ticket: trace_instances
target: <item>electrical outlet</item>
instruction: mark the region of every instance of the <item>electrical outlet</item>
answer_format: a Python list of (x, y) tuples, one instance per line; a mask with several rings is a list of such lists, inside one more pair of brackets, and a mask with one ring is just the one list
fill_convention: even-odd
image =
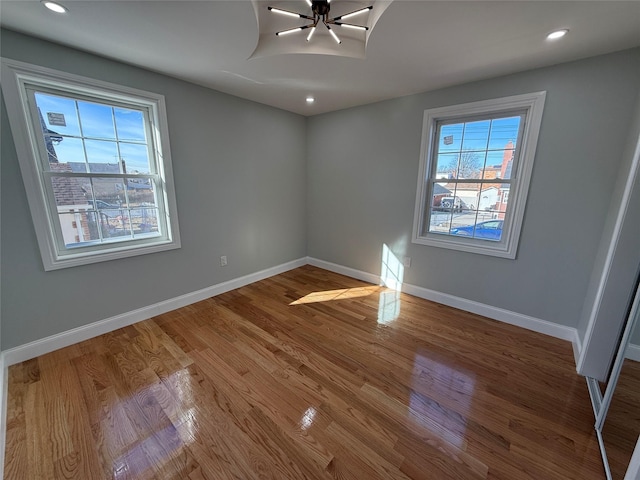
[(227, 264), (227, 257), (228, 256), (224, 255), (220, 257), (220, 265), (222, 266), (226, 266)]
[(411, 257), (404, 257), (403, 264), (405, 268), (410, 268), (411, 266)]

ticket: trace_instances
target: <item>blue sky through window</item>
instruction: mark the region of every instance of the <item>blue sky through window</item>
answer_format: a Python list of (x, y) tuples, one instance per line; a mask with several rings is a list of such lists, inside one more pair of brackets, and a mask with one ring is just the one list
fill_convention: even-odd
[(37, 105), (44, 121), (46, 128), (62, 136), (62, 141), (55, 142), (54, 146), (59, 163), (82, 162), (105, 164), (118, 164), (120, 159), (125, 160), (127, 173), (150, 173), (143, 111), (117, 107), (39, 92), (35, 96)]
[(438, 171), (446, 171), (450, 165), (466, 154), (474, 156), (479, 163), (478, 168), (497, 166), (502, 164), (505, 148), (509, 142), (513, 142), (513, 148), (516, 147), (521, 120), (520, 114), (501, 118), (485, 119), (478, 121), (448, 123), (441, 126), (438, 141)]

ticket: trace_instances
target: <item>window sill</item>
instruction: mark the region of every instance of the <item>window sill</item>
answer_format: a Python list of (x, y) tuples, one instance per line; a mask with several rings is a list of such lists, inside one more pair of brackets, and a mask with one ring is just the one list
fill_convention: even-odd
[(516, 250), (514, 242), (486, 240), (467, 238), (441, 234), (430, 234), (426, 236), (413, 237), (412, 243), (417, 244), (431, 246), (470, 253), (479, 254), (509, 259), (516, 259)]
[(76, 252), (71, 249), (68, 253), (57, 255), (51, 250), (48, 258), (43, 258), (44, 267), (45, 271), (49, 271), (84, 265), (125, 258), (141, 255), (155, 253), (180, 248), (180, 242), (168, 240), (163, 242), (156, 242), (152, 244), (145, 244), (134, 246), (128, 244), (118, 248), (111, 248), (102, 252), (94, 250), (81, 252)]

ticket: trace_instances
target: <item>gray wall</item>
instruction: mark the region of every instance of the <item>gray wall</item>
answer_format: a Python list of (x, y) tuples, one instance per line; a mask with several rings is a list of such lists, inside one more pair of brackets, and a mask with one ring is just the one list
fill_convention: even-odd
[[(405, 271), (404, 282), (564, 325), (574, 327), (578, 325), (592, 269), (621, 163), (640, 82), (640, 49), (635, 49), (614, 54), (392, 100), (310, 118), (308, 128), (308, 255), (371, 273), (380, 273), (382, 246), (386, 243), (399, 258), (410, 255), (413, 264)], [(510, 260), (412, 244), (411, 237), (419, 158), (423, 110), (430, 108), (531, 92), (548, 91), (517, 260)]]
[[(627, 141), (610, 204), (578, 327), (579, 336), (583, 341), (583, 357), (578, 366), (581, 374), (602, 380), (606, 378), (632, 301), (640, 268), (640, 175), (636, 173), (633, 189), (626, 206), (626, 211), (622, 227), (618, 233), (614, 232), (625, 188), (632, 173), (632, 164), (640, 136), (640, 94), (634, 102), (630, 102), (635, 108), (635, 115), (629, 125)], [(613, 244), (615, 248), (610, 265), (606, 264), (607, 254)], [(595, 319), (593, 330), (589, 336), (587, 326), (592, 315)], [(597, 294), (601, 280), (605, 282), (600, 298)]]
[[(44, 273), (4, 105), (1, 111), (1, 244), (2, 251), (1, 290), (2, 350), (6, 349), (216, 284), (305, 256), (306, 252), (306, 177), (305, 150), (306, 118), (223, 94), (171, 78), (3, 30), (0, 38), (2, 56), (165, 95), (166, 99), (182, 245), (182, 249)], [(219, 267), (219, 255), (228, 255), (229, 266)]]
[[(617, 193), (617, 186), (640, 80), (640, 49), (632, 50), (323, 115), (308, 119), (150, 72), (3, 30), (1, 56), (163, 94), (166, 98), (183, 247), (178, 250), (44, 273), (3, 103), (1, 111), (1, 289), (2, 349), (10, 348), (308, 255), (368, 272), (379, 273), (383, 243), (388, 245), (399, 257), (412, 256), (412, 265), (405, 273), (405, 282), (569, 326), (584, 328), (581, 315), (610, 204)], [(518, 256), (515, 261), (410, 244), (416, 188), (423, 109), (529, 92), (547, 90), (547, 99)], [(219, 267), (219, 255), (228, 255), (229, 266)]]

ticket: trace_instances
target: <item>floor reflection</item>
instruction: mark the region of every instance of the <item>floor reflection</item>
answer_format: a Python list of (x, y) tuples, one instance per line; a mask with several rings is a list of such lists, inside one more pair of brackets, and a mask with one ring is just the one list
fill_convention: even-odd
[[(162, 381), (138, 390), (126, 399), (117, 401), (112, 407), (112, 411), (137, 412), (140, 418), (133, 419), (128, 415), (133, 422), (139, 423), (135, 429), (143, 429), (149, 432), (141, 441), (138, 437), (134, 442), (127, 444), (123, 452), (123, 439), (119, 431), (104, 431), (104, 440), (107, 451), (122, 452), (113, 462), (113, 479), (144, 478), (152, 477), (155, 470), (160, 469), (184, 448), (195, 440), (197, 433), (197, 410), (195, 406), (183, 410), (184, 406), (195, 405), (191, 387), (191, 377), (187, 369), (182, 369), (173, 373)], [(172, 394), (165, 389), (168, 385)]]
[(301, 430), (305, 431), (309, 429), (313, 424), (313, 422), (317, 413), (314, 407), (309, 407), (305, 412), (298, 423)]
[(393, 290), (380, 291), (379, 299), (378, 314), (378, 324), (387, 325), (393, 322), (399, 317), (401, 309), (401, 292)]
[[(430, 418), (439, 428), (441, 433), (447, 441), (460, 448), (464, 447), (467, 418), (471, 410), (475, 388), (475, 375), (470, 372), (463, 372), (446, 364), (434, 360), (420, 353), (416, 353), (414, 361), (414, 370), (419, 371), (415, 387), (416, 391), (412, 391), (409, 400), (409, 407), (416, 411), (427, 411)], [(455, 411), (441, 406), (438, 402), (433, 400), (439, 398), (446, 399), (455, 399)], [(430, 399), (425, 396), (421, 391), (428, 390)]]
[(123, 453), (120, 457), (114, 460), (113, 471), (114, 479), (145, 478), (152, 476), (151, 473), (154, 469), (162, 467), (183, 445), (174, 426), (171, 424), (161, 430), (155, 432), (135, 445), (131, 445), (127, 451)]

